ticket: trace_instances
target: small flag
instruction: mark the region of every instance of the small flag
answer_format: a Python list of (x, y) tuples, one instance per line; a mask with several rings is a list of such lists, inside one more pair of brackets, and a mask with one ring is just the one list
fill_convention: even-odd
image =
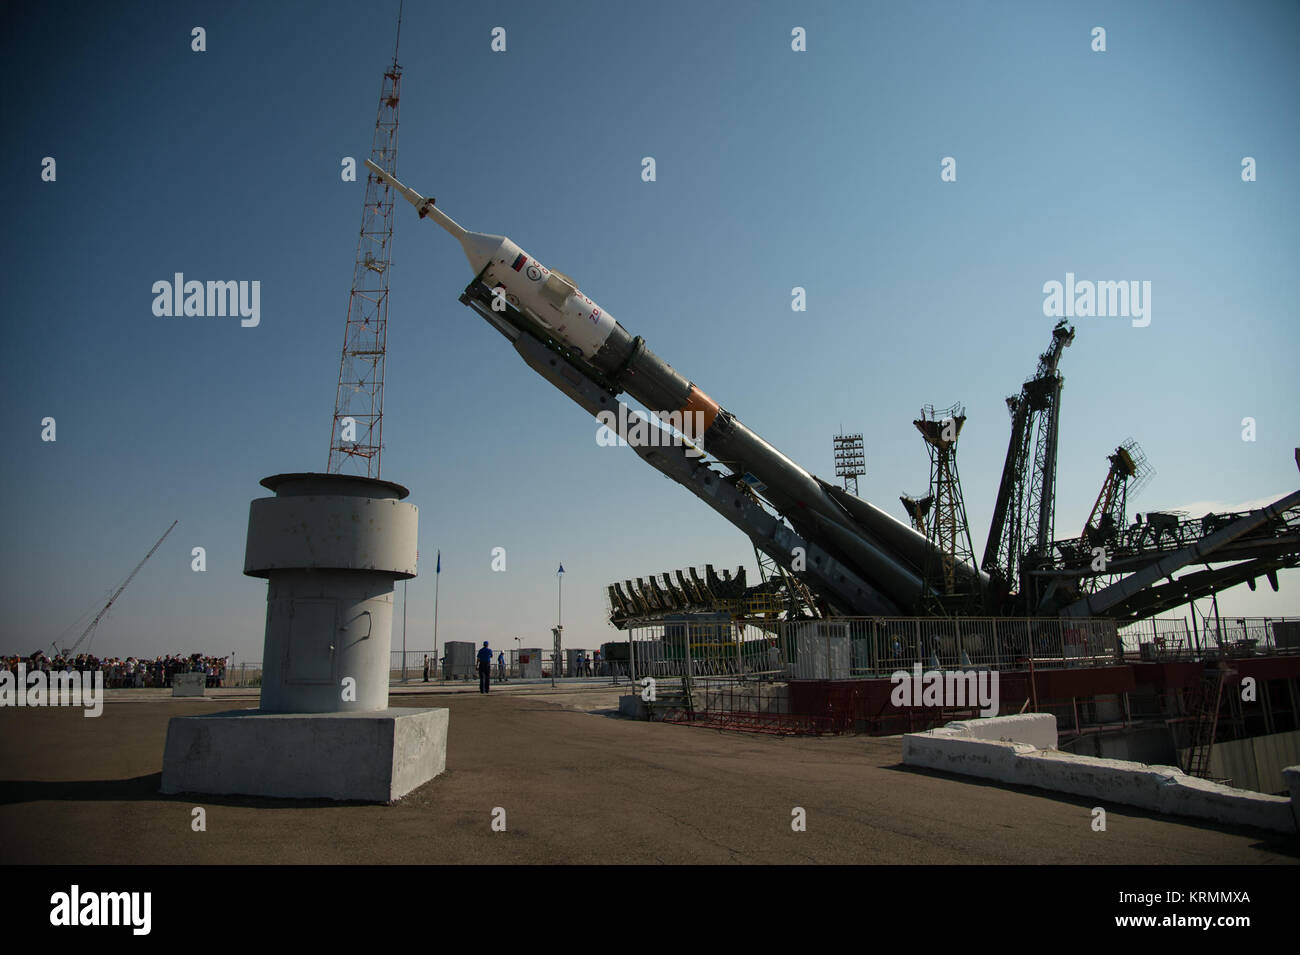
[(521, 253), (514, 261), (512, 264), (512, 269), (517, 272), (521, 270), (528, 261), (528, 257), (524, 254)]
[(435, 574), (440, 574), (441, 567), (440, 556), (440, 550), (438, 550), (437, 555), (437, 562)]

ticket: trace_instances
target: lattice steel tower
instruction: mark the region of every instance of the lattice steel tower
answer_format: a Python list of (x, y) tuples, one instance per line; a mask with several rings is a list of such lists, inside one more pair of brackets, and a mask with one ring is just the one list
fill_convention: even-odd
[[(1033, 586), (1022, 565), (1041, 561), (1047, 554), (1054, 527), (1055, 484), (1060, 407), (1063, 378), (1057, 369), (1064, 349), (1072, 343), (1076, 331), (1063, 320), (1054, 325), (1050, 348), (1040, 355), (1034, 377), (1025, 382), (1020, 393), (1006, 399), (1012, 419), (1012, 431), (981, 567), (997, 580), (995, 587), (999, 594), (999, 612), (1010, 612), (1017, 604), (1022, 611), (1038, 606), (1036, 595), (1024, 592)], [(1017, 601), (1009, 598), (1019, 592)]]
[(957, 580), (956, 567), (959, 562), (975, 563), (956, 459), (956, 445), (966, 418), (963, 407), (955, 405), (940, 412), (932, 406), (923, 407), (921, 417), (913, 422), (925, 441), (930, 457), (930, 483), (928, 495), (932, 500), (928, 532), (933, 557), (928, 559), (924, 574), (928, 592), (939, 594), (945, 609), (959, 609), (956, 605), (978, 597), (978, 592)]
[[(1108, 456), (1109, 468), (1096, 502), (1086, 522), (1080, 539), (1087, 552), (1101, 546), (1109, 556), (1127, 523), (1128, 503), (1150, 480), (1154, 473), (1138, 443), (1129, 437)], [(1092, 593), (1121, 578), (1123, 573), (1104, 574), (1080, 579), (1080, 589), (1085, 593)]]
[(855, 496), (859, 495), (858, 477), (866, 474), (865, 465), (864, 443), (863, 434), (839, 434), (834, 437), (835, 474), (842, 478), (845, 490)]
[(1153, 472), (1140, 446), (1130, 437), (1108, 456), (1109, 468), (1101, 490), (1086, 522), (1082, 538), (1092, 544), (1111, 542), (1126, 525), (1128, 500), (1135, 495), (1149, 482)]
[[(367, 170), (366, 191), (342, 351), (327, 470), (332, 473), (356, 474), (376, 478), (380, 476), (385, 358), (393, 226), (393, 195), (389, 186)], [(370, 160), (394, 176), (396, 167), (401, 70), (397, 59), (400, 40), (401, 6), (392, 65), (384, 72)]]

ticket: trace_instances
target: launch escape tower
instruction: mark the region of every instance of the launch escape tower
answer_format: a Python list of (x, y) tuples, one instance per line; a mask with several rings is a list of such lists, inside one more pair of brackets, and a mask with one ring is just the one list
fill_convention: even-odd
[[(975, 564), (956, 458), (957, 443), (966, 418), (963, 406), (956, 404), (941, 411), (928, 404), (913, 423), (924, 439), (930, 458), (930, 482), (927, 497), (930, 501), (931, 515), (926, 528), (931, 547), (924, 571), (924, 594), (929, 595), (928, 601), (936, 611), (977, 610), (981, 595), (972, 582), (973, 578), (959, 579), (956, 570), (960, 563)], [(920, 501), (914, 501), (919, 510)]]
[[(367, 172), (366, 191), (341, 357), (327, 472), (380, 477), (386, 336), (388, 314), (394, 202), (390, 185), (372, 172)], [(397, 57), (400, 38), (401, 14), (400, 7), (392, 65), (384, 72), (370, 160), (392, 175), (396, 169), (401, 71)]]

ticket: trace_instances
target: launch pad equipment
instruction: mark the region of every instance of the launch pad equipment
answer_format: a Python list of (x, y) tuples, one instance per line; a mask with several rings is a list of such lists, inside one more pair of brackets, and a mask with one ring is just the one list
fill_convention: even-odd
[[(641, 337), (631, 335), (610, 313), (580, 291), (574, 280), (541, 264), (509, 238), (468, 231), (426, 198), (374, 166), (370, 166), (418, 210), (459, 242), (475, 275), (461, 299), (507, 338), (526, 363), (593, 416), (612, 411), (621, 423), (619, 394), (625, 392), (656, 414), (702, 414), (703, 434), (692, 436), (714, 459), (700, 458), (697, 450), (666, 439), (655, 444), (629, 442), (642, 459), (696, 495), (744, 533), (777, 564), (811, 584), (835, 613), (892, 616), (916, 611), (923, 595), (923, 574), (931, 544), (910, 527), (863, 500), (812, 475), (760, 437), (698, 387), (652, 352)], [(953, 573), (981, 588), (987, 579), (976, 567), (961, 563)]]
[[(1072, 343), (1075, 330), (1063, 321), (1053, 327), (1051, 344), (1019, 394), (1008, 399), (1012, 432), (981, 567), (946, 554), (923, 534), (856, 495), (814, 476), (749, 429), (732, 413), (656, 355), (567, 276), (545, 266), (507, 237), (468, 231), (435, 204), (372, 163), (370, 170), (390, 185), (418, 211), (458, 241), (475, 275), (459, 299), (503, 335), (534, 371), (624, 439), (645, 462), (689, 490), (750, 538), (757, 552), (817, 596), (819, 614), (851, 616), (922, 615), (943, 604), (944, 591), (967, 593), (992, 614), (1146, 616), (1174, 595), (1162, 593), (1158, 601), (1143, 601), (1142, 594), (1160, 579), (1193, 562), (1231, 559), (1239, 539), (1259, 561), (1212, 572), (1204, 581), (1175, 582), (1169, 587), (1190, 594), (1223, 581), (1251, 580), (1300, 563), (1300, 491), (1248, 515), (1234, 515), (1228, 525), (1168, 555), (1137, 554), (1110, 564), (1110, 571), (1131, 571), (1127, 577), (1082, 599), (1077, 581), (1093, 572), (1075, 558), (1079, 539), (1053, 541), (1056, 467), (1063, 379), (1057, 369), (1064, 349)], [(627, 408), (618, 398), (624, 391), (661, 419), (699, 420), (703, 426), (685, 440), (628, 441)]]

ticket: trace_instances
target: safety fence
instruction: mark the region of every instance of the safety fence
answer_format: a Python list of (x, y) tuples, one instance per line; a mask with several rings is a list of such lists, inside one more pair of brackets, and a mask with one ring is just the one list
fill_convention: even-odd
[(746, 678), (821, 680), (879, 677), (919, 665), (927, 669), (961, 668), (1020, 669), (1030, 663), (1039, 669), (1110, 665), (1123, 661), (1114, 621), (1108, 619), (1012, 618), (831, 618), (814, 620), (761, 622), (747, 621), (665, 622), (629, 629), (629, 664), (632, 677), (683, 678), (730, 676)]
[(221, 680), (223, 686), (261, 686), (261, 660), (254, 663), (235, 663), (226, 668), (225, 677)]
[(262, 662), (243, 662), (235, 663), (226, 670), (223, 682), (225, 687), (260, 687), (262, 680)]
[[(598, 660), (596, 651), (577, 648), (562, 650), (557, 669), (553, 648), (540, 650), (516, 647), (509, 649), (493, 648), (492, 680), (501, 680), (503, 671), (505, 680), (549, 679), (554, 671), (557, 678), (628, 679), (629, 670), (627, 662)], [(478, 681), (475, 656), (467, 648), (449, 653), (445, 649), (441, 655), (431, 650), (391, 650), (390, 680), (394, 682), (420, 683), (425, 681), (425, 662), (429, 664), (427, 682), (441, 684), (462, 681)]]
[(1234, 656), (1300, 654), (1300, 617), (1254, 617), (1208, 618), (1189, 621), (1186, 617), (1175, 618), (1150, 618), (1123, 627), (1119, 632), (1124, 651), (1131, 657), (1147, 660), (1192, 660), (1208, 655)]
[[(1063, 743), (1090, 745), (1084, 737), (1141, 722), (1151, 714), (1133, 712), (1116, 666), (1142, 658), (1181, 659), (1300, 653), (1300, 618), (1218, 618), (1189, 627), (1182, 619), (1151, 619), (1119, 630), (1110, 618), (839, 618), (791, 621), (688, 619), (636, 626), (629, 630), (627, 658), (650, 718), (688, 726), (787, 735), (860, 732), (883, 734), (914, 732), (955, 719), (1022, 712), (1054, 713)], [(933, 700), (903, 692), (900, 671), (916, 693), (935, 671), (955, 688), (966, 680), (967, 693), (938, 693)]]
[[(446, 673), (432, 652), (407, 650), (405, 657), (405, 674), (403, 670), (403, 656), (401, 651), (392, 651), (389, 674), (391, 683), (401, 683), (404, 676), (408, 684), (424, 682), (424, 660), (427, 652), (431, 664), (428, 677), (430, 683), (454, 683), (459, 680), (477, 681), (477, 672), (471, 667), (465, 666), (462, 673)], [(534, 662), (521, 664), (519, 651), (513, 650), (506, 654), (506, 679), (550, 678), (553, 652), (547, 650)], [(609, 681), (630, 679), (627, 661), (592, 662), (591, 670), (572, 668), (562, 659), (559, 676), (566, 678), (586, 676), (597, 682), (602, 678)], [(225, 670), (223, 681), (225, 687), (259, 688), (264, 674), (262, 661), (234, 663)], [(498, 666), (494, 659), (492, 674), (493, 681), (500, 679)]]
[[(990, 670), (962, 672), (970, 694), (963, 699), (928, 702), (920, 698), (906, 702), (895, 700), (896, 680), (877, 679), (762, 681), (730, 677), (685, 677), (654, 681), (652, 693), (644, 677), (637, 683), (649, 719), (693, 727), (781, 735), (815, 735), (857, 733), (884, 735), (921, 731), (956, 720), (1029, 712), (1055, 714), (1062, 735), (1079, 734), (1081, 726), (1127, 721), (1127, 712), (1120, 698), (1047, 697), (1043, 680), (1051, 671), (998, 672), (1000, 685), (991, 683)], [(987, 695), (977, 690), (979, 672), (985, 675)]]
[(786, 685), (742, 680), (738, 676), (685, 678), (665, 686), (657, 706), (660, 721), (702, 728), (728, 730), (776, 735), (819, 735), (851, 732), (854, 728), (852, 713), (821, 712), (817, 713), (792, 712), (790, 695)]
[(407, 650), (404, 655), (402, 650), (390, 650), (390, 681), (399, 682), (404, 678), (409, 682), (422, 681), (424, 674), (424, 666), (426, 659), (430, 662), (429, 681), (440, 680), (441, 675), (438, 671), (438, 655), (432, 650), (424, 650)]

